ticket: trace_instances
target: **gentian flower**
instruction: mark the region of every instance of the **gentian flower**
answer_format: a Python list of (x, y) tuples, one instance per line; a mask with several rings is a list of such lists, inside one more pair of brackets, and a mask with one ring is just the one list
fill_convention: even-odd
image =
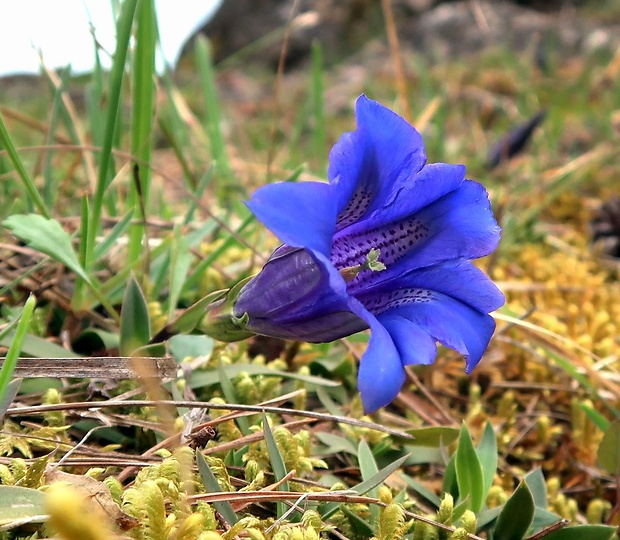
[(328, 342), (370, 328), (369, 346), (359, 362), (358, 386), (366, 413), (391, 403), (405, 381), (404, 365), (433, 363), (438, 342), (465, 355), (468, 374), (479, 362), (496, 327), (489, 313), (504, 304), (504, 297), (490, 279), (469, 261), (490, 254), (499, 243), (500, 229), (493, 216), (487, 193), (481, 184), (465, 179), (465, 166), (441, 163), (427, 164), (421, 135), (401, 117), (363, 95), (356, 102), (357, 130), (343, 135), (329, 154), (328, 182), (277, 183), (259, 188), (247, 204), (258, 219), (284, 243), (274, 252), (259, 274), (210, 307), (205, 323), (219, 329), (219, 338), (237, 340), (253, 333), (310, 342)]

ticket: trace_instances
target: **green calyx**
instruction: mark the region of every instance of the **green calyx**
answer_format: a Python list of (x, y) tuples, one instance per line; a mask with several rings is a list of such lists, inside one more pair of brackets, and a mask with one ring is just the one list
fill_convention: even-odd
[(379, 249), (374, 248), (367, 254), (366, 259), (363, 263), (356, 266), (344, 268), (340, 270), (340, 273), (346, 282), (351, 281), (356, 278), (359, 273), (365, 270), (369, 270), (375, 272), (386, 270), (386, 267), (383, 263), (379, 261), (380, 251)]
[(198, 326), (200, 331), (220, 341), (229, 342), (239, 341), (250, 337), (255, 334), (248, 330), (249, 316), (245, 313), (239, 317), (234, 314), (233, 308), (239, 293), (245, 284), (252, 279), (251, 277), (241, 281), (217, 298), (207, 306), (204, 316)]

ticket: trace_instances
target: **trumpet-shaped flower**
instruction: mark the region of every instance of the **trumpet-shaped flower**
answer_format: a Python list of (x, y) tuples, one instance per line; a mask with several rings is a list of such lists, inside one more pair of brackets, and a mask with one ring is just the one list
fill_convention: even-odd
[(467, 373), (478, 364), (496, 327), (489, 313), (504, 304), (504, 297), (490, 279), (469, 261), (490, 254), (499, 243), (500, 231), (492, 213), (487, 193), (481, 184), (465, 179), (465, 166), (441, 163), (427, 164), (421, 135), (400, 116), (362, 95), (356, 102), (357, 130), (343, 135), (329, 154), (328, 182), (277, 183), (259, 188), (247, 204), (257, 218), (283, 242), (258, 274), (243, 286), (234, 298), (226, 298), (230, 319), (237, 327), (233, 340), (248, 332), (311, 342), (328, 342), (370, 328), (369, 346), (360, 361), (358, 384), (365, 410), (371, 412), (393, 401), (405, 380), (404, 365), (433, 363), (438, 342), (465, 355)]

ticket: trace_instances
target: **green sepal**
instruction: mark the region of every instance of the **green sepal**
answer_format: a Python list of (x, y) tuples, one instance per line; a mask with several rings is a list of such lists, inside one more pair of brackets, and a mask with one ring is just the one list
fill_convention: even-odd
[(249, 317), (246, 312), (240, 317), (236, 316), (233, 311), (234, 305), (241, 290), (252, 278), (252, 276), (241, 281), (234, 286), (223, 296), (221, 296), (207, 306), (205, 314), (198, 326), (198, 330), (220, 341), (231, 342), (243, 340), (255, 334), (247, 329), (249, 321)]

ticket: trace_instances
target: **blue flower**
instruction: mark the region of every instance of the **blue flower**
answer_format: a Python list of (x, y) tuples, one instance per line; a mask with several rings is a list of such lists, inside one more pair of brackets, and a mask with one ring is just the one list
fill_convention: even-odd
[(247, 204), (257, 218), (283, 242), (259, 273), (226, 302), (233, 312), (229, 315), (240, 331), (314, 342), (328, 342), (370, 327), (371, 333), (368, 347), (359, 364), (358, 386), (366, 413), (391, 403), (405, 381), (404, 365), (433, 363), (438, 342), (457, 351), (466, 357), (466, 372), (470, 372), (480, 360), (496, 327), (489, 313), (504, 304), (504, 297), (490, 279), (469, 261), (490, 254), (499, 243), (500, 229), (493, 216), (487, 193), (481, 184), (465, 179), (465, 166), (440, 163), (427, 164), (421, 135), (401, 117), (363, 95), (356, 102), (357, 130), (343, 135), (329, 154), (328, 182), (277, 183), (259, 188)]

